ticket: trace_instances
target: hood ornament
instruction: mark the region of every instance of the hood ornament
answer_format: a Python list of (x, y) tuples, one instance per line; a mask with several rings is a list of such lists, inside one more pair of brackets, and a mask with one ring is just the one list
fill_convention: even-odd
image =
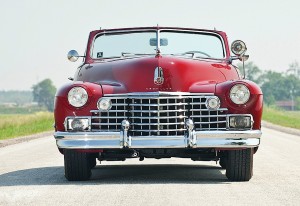
[(164, 81), (163, 69), (160, 67), (156, 67), (154, 74), (154, 83), (157, 85), (162, 85)]

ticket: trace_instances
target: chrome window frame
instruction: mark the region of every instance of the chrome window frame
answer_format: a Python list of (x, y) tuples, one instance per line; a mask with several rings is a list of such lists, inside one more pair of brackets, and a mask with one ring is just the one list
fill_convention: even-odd
[(91, 59), (94, 60), (104, 60), (114, 58), (122, 58), (122, 56), (111, 57), (101, 58), (93, 58), (93, 51), (95, 40), (100, 36), (107, 34), (122, 34), (132, 33), (145, 32), (150, 31), (148, 32), (154, 31), (158, 37), (159, 35), (160, 37), (159, 33), (162, 31), (172, 31), (180, 33), (190, 33), (208, 34), (214, 36), (215, 36), (220, 39), (222, 45), (222, 49), (224, 57), (225, 58), (216, 59), (218, 58), (203, 58), (206, 60), (225, 60), (227, 55), (226, 49), (225, 42), (222, 36), (216, 32), (208, 31), (202, 31), (183, 29), (174, 29), (170, 28), (156, 29), (144, 28), (146, 29), (127, 30), (104, 31), (95, 35), (91, 43), (89, 54), (88, 54)]

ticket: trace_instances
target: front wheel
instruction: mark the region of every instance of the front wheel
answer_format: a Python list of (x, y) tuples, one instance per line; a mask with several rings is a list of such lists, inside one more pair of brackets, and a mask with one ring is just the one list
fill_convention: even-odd
[(95, 168), (95, 167), (97, 164), (96, 158), (94, 157), (90, 157), (89, 160), (90, 167), (91, 169)]
[(228, 155), (226, 167), (226, 175), (229, 180), (234, 181), (249, 181), (251, 178), (253, 174), (253, 150), (254, 149), (250, 148), (248, 149), (238, 150), (228, 151)]
[(225, 156), (226, 157), (221, 157), (219, 163), (222, 169), (226, 169), (227, 161), (227, 157)]
[(65, 149), (64, 152), (64, 159), (65, 175), (66, 179), (70, 181), (82, 181), (87, 180), (89, 179), (91, 175), (91, 171), (90, 158), (88, 153), (80, 152), (78, 152), (74, 150)]

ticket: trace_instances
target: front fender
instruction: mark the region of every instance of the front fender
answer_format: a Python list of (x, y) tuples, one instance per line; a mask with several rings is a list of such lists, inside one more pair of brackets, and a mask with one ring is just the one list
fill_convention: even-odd
[[(90, 116), (90, 111), (93, 110), (97, 109), (97, 100), (103, 96), (103, 94), (101, 85), (92, 83), (84, 82), (74, 82), (65, 85), (58, 90), (55, 96), (54, 108), (55, 126), (55, 130), (58, 131), (63, 131), (65, 130), (64, 125), (65, 118), (68, 116)], [(84, 106), (77, 108), (69, 104), (68, 99), (68, 93), (74, 86), (79, 86), (84, 88), (87, 91), (88, 95), (88, 100), (87, 102)]]
[[(239, 80), (237, 81), (229, 81), (217, 84), (216, 87), (216, 94), (221, 100), (221, 107), (228, 108), (228, 112), (232, 114), (252, 114), (254, 122), (253, 129), (260, 129), (261, 127), (261, 122), (263, 107), (263, 94), (259, 86), (253, 82), (248, 80)], [(230, 98), (230, 89), (237, 84), (243, 84), (248, 87), (249, 90), (251, 95), (249, 101), (244, 104), (238, 105), (232, 102)]]

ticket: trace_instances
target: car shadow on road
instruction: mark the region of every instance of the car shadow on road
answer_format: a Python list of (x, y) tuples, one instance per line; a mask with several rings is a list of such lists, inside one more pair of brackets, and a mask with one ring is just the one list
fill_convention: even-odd
[(5, 174), (0, 175), (0, 187), (8, 186), (45, 185), (85, 185), (118, 184), (229, 184), (229, 182), (224, 174), (224, 171), (219, 166), (187, 165), (176, 164), (168, 165), (155, 165), (150, 164), (146, 165), (97, 165), (92, 171), (91, 179), (88, 181), (68, 182), (64, 176), (64, 167), (51, 167), (35, 168), (10, 172)]

